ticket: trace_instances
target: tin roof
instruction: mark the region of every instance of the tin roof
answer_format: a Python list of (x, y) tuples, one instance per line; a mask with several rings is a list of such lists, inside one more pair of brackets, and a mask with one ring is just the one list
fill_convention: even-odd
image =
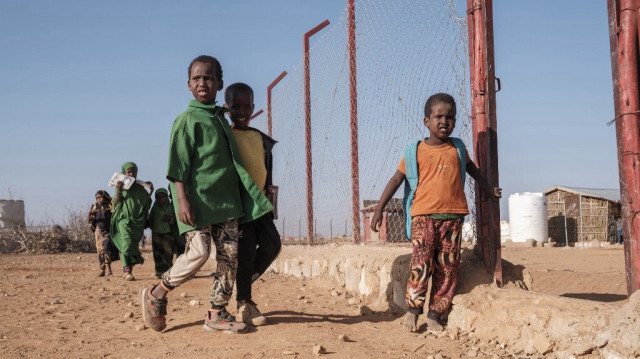
[(576, 194), (580, 194), (586, 196), (604, 199), (615, 202), (620, 202), (620, 189), (601, 189), (587, 188), (573, 187), (561, 186), (557, 185), (547, 189), (543, 192), (545, 195), (557, 189), (560, 190)]

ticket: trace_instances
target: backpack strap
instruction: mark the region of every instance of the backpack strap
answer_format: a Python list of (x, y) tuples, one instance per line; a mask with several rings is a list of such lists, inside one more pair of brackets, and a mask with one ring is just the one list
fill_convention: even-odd
[(403, 209), (405, 217), (405, 235), (407, 239), (411, 239), (411, 217), (410, 212), (418, 182), (417, 150), (418, 146), (421, 141), (417, 141), (406, 147), (404, 151), (405, 169), (404, 191), (403, 202)]
[(464, 189), (466, 178), (466, 164), (467, 152), (466, 147), (461, 139), (453, 137), (449, 137), (456, 148), (459, 157), (460, 163), (461, 176), (463, 189)]

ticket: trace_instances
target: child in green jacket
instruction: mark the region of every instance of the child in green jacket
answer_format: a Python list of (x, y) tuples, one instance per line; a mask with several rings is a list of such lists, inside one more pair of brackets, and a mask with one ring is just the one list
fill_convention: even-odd
[(223, 115), (223, 108), (216, 106), (216, 93), (223, 88), (222, 70), (218, 60), (210, 56), (200, 56), (192, 61), (188, 69), (188, 86), (195, 99), (190, 101), (188, 109), (177, 117), (172, 127), (167, 175), (174, 200), (174, 206), (178, 219), (179, 232), (185, 235), (186, 245), (184, 254), (180, 255), (170, 269), (163, 274), (161, 282), (152, 287), (142, 289), (140, 294), (143, 317), (147, 326), (156, 331), (162, 331), (166, 326), (166, 315), (167, 293), (188, 280), (206, 263), (211, 251), (211, 247), (215, 245), (217, 266), (210, 295), (211, 309), (206, 313), (203, 327), (204, 331), (222, 331), (232, 333), (243, 333), (247, 329), (245, 324), (235, 322), (235, 317), (225, 310), (233, 290), (237, 268), (238, 236), (238, 222), (249, 222), (273, 210), (272, 206), (242, 166), (238, 154), (238, 149), (228, 124)]

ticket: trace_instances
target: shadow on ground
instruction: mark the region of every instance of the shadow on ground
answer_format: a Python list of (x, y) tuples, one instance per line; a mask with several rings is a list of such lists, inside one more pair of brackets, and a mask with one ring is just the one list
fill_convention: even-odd
[(595, 301), (602, 302), (615, 302), (627, 299), (627, 296), (625, 295), (606, 293), (565, 293), (559, 296), (564, 297), (579, 299)]

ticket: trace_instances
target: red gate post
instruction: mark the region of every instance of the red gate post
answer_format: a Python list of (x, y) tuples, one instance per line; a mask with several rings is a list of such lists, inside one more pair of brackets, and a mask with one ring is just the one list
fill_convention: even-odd
[(350, 105), (350, 120), (351, 142), (351, 171), (352, 193), (352, 215), (353, 227), (352, 231), (355, 243), (361, 242), (359, 207), (359, 163), (358, 140), (358, 125), (357, 102), (357, 87), (356, 64), (355, 7), (354, 0), (348, 0), (348, 41), (349, 59)]
[[(499, 182), (498, 169), (497, 134), (495, 72), (493, 38), (493, 27), (492, 0), (468, 0), (467, 3), (471, 88), (473, 146), (476, 163), (490, 184), (497, 186)], [(486, 270), (493, 274), (494, 280), (497, 285), (502, 285), (502, 267), (500, 238), (498, 229), (500, 225), (499, 204), (487, 195), (482, 193), (476, 183), (476, 224), (478, 252), (483, 258)]]
[(639, 24), (637, 11), (640, 0), (608, 0), (609, 24), (615, 109), (616, 134), (619, 169), (623, 224), (626, 278), (627, 282), (627, 291), (629, 296), (640, 288), (640, 219), (638, 215), (640, 211), (640, 87), (638, 81), (638, 72), (639, 60), (638, 55), (639, 43), (638, 28)]
[(304, 67), (304, 97), (305, 125), (306, 168), (307, 196), (307, 224), (308, 244), (313, 244), (314, 227), (313, 208), (313, 187), (312, 172), (311, 129), (311, 119), (310, 78), (309, 40), (309, 38), (322, 29), (331, 23), (326, 20), (305, 33), (303, 37), (304, 47), (303, 51)]
[(260, 110), (259, 111), (254, 113), (250, 118), (252, 120), (262, 114), (264, 112), (262, 109)]
[(267, 88), (267, 135), (272, 138), (272, 111), (271, 98), (272, 100), (271, 92), (273, 88), (283, 77), (287, 75), (287, 71), (283, 71)]

